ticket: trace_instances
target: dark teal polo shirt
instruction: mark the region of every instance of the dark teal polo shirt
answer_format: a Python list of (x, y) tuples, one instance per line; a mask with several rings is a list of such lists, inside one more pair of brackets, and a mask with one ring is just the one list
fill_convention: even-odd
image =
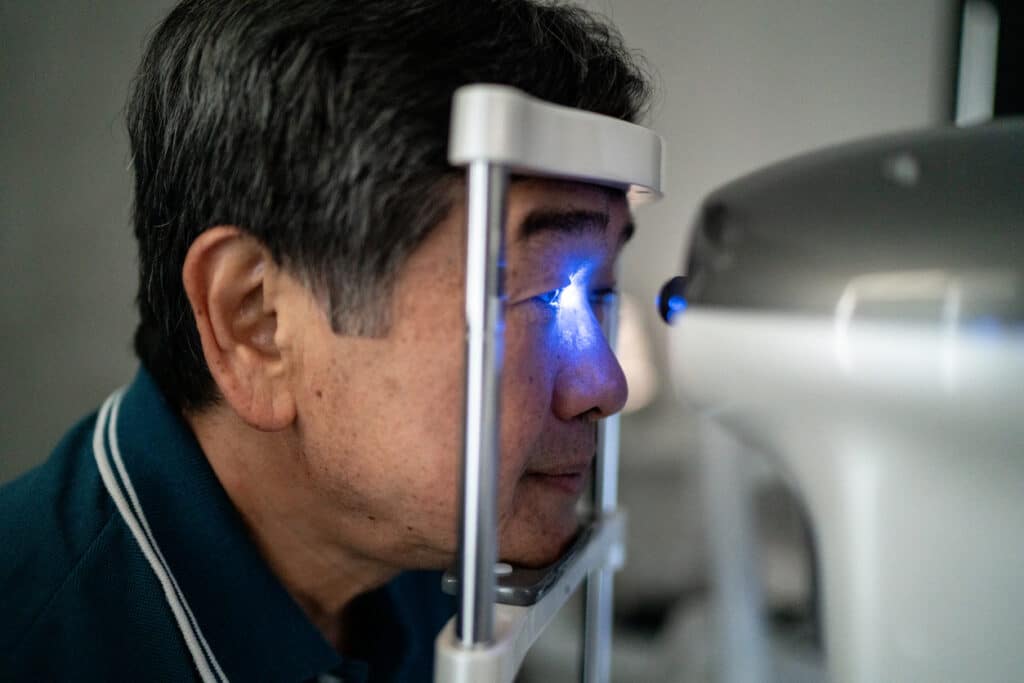
[(83, 420), (63, 439), (47, 462), (0, 489), (0, 681), (177, 681), (210, 680), (295, 682), (312, 681), (431, 681), (435, 636), (455, 611), (452, 599), (441, 592), (439, 572), (407, 572), (352, 605), (358, 627), (351, 656), (340, 657), (310, 622), (261, 557), (188, 427), (165, 401), (149, 374), (142, 369), (128, 389), (111, 397), (99, 412)]

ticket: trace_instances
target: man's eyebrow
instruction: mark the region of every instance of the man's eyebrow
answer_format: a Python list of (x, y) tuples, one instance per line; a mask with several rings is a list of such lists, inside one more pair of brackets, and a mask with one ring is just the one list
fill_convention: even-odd
[[(529, 213), (522, 222), (518, 237), (519, 242), (526, 242), (539, 233), (552, 232), (570, 235), (591, 232), (601, 234), (607, 230), (610, 219), (608, 214), (600, 211), (578, 210), (549, 210), (539, 209)], [(624, 226), (619, 244), (625, 244), (632, 236), (635, 231), (634, 223), (630, 222)]]

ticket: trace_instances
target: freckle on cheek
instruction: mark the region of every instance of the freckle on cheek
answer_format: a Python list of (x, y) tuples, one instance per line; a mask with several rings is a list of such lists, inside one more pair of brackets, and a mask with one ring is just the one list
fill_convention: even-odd
[(318, 398), (322, 398), (323, 394), (321, 390), (317, 389), (315, 392), (316, 397)]

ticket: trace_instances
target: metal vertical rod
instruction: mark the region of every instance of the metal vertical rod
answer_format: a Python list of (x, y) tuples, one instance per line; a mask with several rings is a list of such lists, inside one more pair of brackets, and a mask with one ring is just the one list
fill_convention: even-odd
[[(583, 672), (584, 683), (606, 683), (610, 680), (613, 613), (613, 580), (614, 568), (606, 567), (590, 572), (586, 582)], [(617, 507), (620, 416), (615, 414), (600, 421), (597, 428), (597, 453), (595, 466), (594, 509), (596, 515), (603, 515), (614, 511)], [(617, 344), (618, 324), (618, 297), (610, 299), (603, 324), (604, 333), (609, 345), (614, 352)]]
[(505, 167), (484, 162), (471, 162), (468, 173), (466, 300), (466, 380), (459, 563), (459, 608), (456, 628), (459, 641), (463, 647), (489, 643), (494, 637), (495, 564), (497, 560), (497, 529), (496, 498), (498, 469), (500, 394), (503, 348), (504, 248), (505, 201), (508, 178)]
[[(595, 469), (595, 496), (594, 505), (596, 513), (603, 514), (614, 511), (617, 507), (620, 433), (620, 414), (617, 413), (600, 421), (597, 427), (597, 451)], [(608, 344), (614, 354), (617, 350), (617, 343), (619, 323), (619, 296), (612, 296), (608, 302), (602, 325), (603, 331)]]

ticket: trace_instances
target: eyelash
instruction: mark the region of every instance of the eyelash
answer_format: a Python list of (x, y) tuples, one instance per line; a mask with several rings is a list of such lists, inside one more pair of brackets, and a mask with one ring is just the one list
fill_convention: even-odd
[[(589, 293), (588, 298), (588, 303), (594, 308), (611, 303), (618, 295), (618, 290), (612, 286), (595, 290)], [(558, 300), (565, 287), (552, 290), (533, 297), (534, 301), (553, 308), (557, 306)]]

